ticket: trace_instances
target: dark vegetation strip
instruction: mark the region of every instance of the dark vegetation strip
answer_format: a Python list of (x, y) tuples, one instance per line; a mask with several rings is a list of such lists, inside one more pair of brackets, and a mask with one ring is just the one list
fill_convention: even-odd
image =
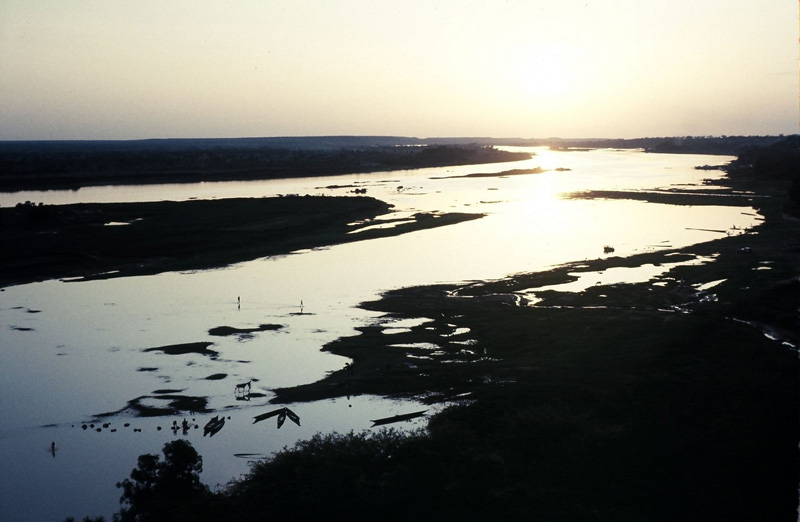
[(539, 167), (531, 169), (515, 169), (503, 171), (496, 173), (473, 173), (464, 175), (440, 176), (431, 177), (430, 179), (447, 179), (470, 178), (504, 177), (536, 174), (540, 174), (547, 171)]
[[(416, 220), (394, 228), (366, 230), (358, 234), (351, 233), (370, 224), (369, 220), (390, 212), (391, 205), (368, 197), (289, 196), (270, 198), (249, 198), (172, 202), (54, 205), (19, 205), (13, 208), (0, 208), (0, 286), (65, 277), (103, 278), (150, 274), (168, 271), (215, 268), (267, 256), (287, 254), (292, 251), (387, 236), (479, 218), (479, 214), (419, 215)], [(103, 226), (109, 223), (128, 223), (120, 226)]]
[(627, 191), (593, 190), (567, 194), (563, 197), (570, 199), (618, 199), (642, 201), (653, 203), (690, 206), (696, 205), (741, 206), (752, 206), (755, 199), (761, 196), (749, 194), (739, 194), (729, 190), (707, 191), (700, 193), (689, 191)]
[(329, 137), (140, 140), (124, 141), (44, 141), (0, 142), (0, 191), (60, 189), (99, 185), (178, 183), (205, 181), (272, 179), (444, 166), (515, 161), (529, 158), (530, 154), (499, 151), (494, 146), (548, 146), (556, 150), (588, 150), (594, 148), (642, 149), (651, 152), (737, 155), (782, 142), (782, 136), (658, 137), (631, 139), (557, 139), (432, 138), (335, 136)]
[(64, 142), (60, 147), (58, 143), (7, 143), (0, 143), (0, 191), (60, 189), (102, 185), (181, 183), (208, 181), (240, 181), (334, 175), (366, 172), (399, 170), (452, 165), (465, 165), (525, 160), (531, 157), (529, 153), (500, 151), (491, 146), (473, 144), (453, 145), (434, 145), (415, 147), (389, 145), (315, 149), (301, 148), (250, 147), (241, 145), (223, 146), (197, 143), (193, 146), (176, 142), (172, 147), (156, 142), (139, 142), (139, 147), (127, 142)]

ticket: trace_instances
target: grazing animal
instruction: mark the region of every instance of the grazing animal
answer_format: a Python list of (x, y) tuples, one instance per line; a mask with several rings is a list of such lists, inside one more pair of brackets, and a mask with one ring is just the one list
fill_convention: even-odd
[(247, 381), (249, 382), (238, 384), (236, 385), (235, 389), (235, 393), (239, 393), (240, 392), (244, 393), (246, 388), (248, 393), (249, 391), (250, 393), (251, 385), (251, 381)]

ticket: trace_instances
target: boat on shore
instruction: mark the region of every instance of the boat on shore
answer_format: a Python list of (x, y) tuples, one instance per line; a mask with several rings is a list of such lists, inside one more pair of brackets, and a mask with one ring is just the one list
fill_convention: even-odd
[(399, 422), (412, 419), (423, 416), (428, 410), (422, 410), (415, 412), (395, 415), (390, 417), (380, 418), (382, 419), (370, 420), (374, 423), (372, 427)]
[(225, 421), (225, 417), (214, 416), (204, 427), (204, 436), (212, 437), (224, 427)]
[(272, 417), (277, 416), (277, 427), (280, 428), (284, 423), (287, 417), (300, 427), (300, 419), (298, 415), (287, 407), (283, 407), (266, 413), (255, 416), (254, 419), (253, 424)]

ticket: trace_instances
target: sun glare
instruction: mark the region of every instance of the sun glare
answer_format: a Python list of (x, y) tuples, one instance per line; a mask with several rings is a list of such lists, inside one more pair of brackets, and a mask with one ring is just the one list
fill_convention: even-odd
[(529, 56), (525, 64), (521, 69), (522, 76), (519, 80), (524, 91), (528, 94), (542, 97), (553, 98), (565, 96), (572, 88), (574, 79), (569, 71), (569, 63), (563, 53), (553, 50), (541, 50)]
[(535, 157), (532, 159), (538, 166), (545, 170), (552, 170), (564, 166), (558, 163), (559, 156), (547, 147), (541, 147), (536, 149)]

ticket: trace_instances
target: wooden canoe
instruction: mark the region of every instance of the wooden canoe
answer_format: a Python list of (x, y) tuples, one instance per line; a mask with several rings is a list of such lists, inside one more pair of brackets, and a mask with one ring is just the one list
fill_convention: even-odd
[(423, 410), (415, 412), (409, 413), (396, 415), (389, 417), (373, 420), (370, 421), (373, 422), (373, 427), (408, 420), (422, 416), (428, 411), (426, 410)]

